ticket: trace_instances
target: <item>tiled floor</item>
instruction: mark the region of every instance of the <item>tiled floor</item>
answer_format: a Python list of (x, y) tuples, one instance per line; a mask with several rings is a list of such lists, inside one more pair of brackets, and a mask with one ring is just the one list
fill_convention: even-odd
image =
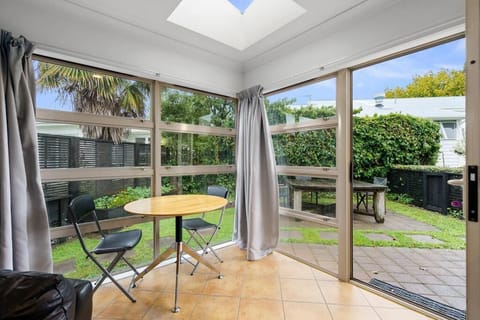
[(277, 320), (285, 319), (316, 320), (350, 320), (425, 319), (429, 318), (355, 286), (350, 284), (340, 282), (327, 274), (300, 263), (281, 254), (275, 253), (259, 261), (246, 261), (244, 252), (233, 246), (218, 251), (226, 262), (215, 264), (225, 276), (219, 280), (214, 273), (202, 266), (194, 276), (189, 276), (190, 264), (182, 264), (179, 287), (179, 304), (181, 311), (175, 314), (170, 311), (173, 305), (174, 279), (174, 264), (162, 267), (150, 272), (132, 291), (138, 302), (132, 303), (111, 284), (104, 285), (94, 295), (94, 320), (111, 319), (177, 319), (212, 320), (217, 319), (226, 320), (230, 319)]

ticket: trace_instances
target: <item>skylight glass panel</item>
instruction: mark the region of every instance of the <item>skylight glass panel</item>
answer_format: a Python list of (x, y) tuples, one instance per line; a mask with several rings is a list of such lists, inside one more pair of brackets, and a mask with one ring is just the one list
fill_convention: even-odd
[[(173, 23), (242, 51), (284, 26), (303, 15), (307, 11), (293, 0), (182, 0), (166, 20)], [(238, 5), (246, 8), (243, 13), (235, 6)]]
[(245, 11), (250, 5), (254, 0), (229, 0), (229, 2), (230, 2), (243, 14)]

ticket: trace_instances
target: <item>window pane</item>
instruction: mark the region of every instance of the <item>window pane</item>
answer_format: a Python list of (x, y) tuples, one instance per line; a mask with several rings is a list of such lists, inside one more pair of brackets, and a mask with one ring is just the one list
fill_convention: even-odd
[(67, 211), (67, 207), (71, 199), (81, 194), (90, 194), (94, 199), (99, 219), (106, 219), (129, 215), (123, 211), (123, 205), (134, 200), (150, 196), (150, 178), (132, 178), (128, 179), (100, 180), (69, 181), (51, 182), (42, 184), (49, 220), (50, 227), (55, 227), (70, 224)]
[(66, 66), (38, 61), (34, 61), (37, 88), (36, 92), (37, 108), (91, 113), (101, 115), (135, 118), (150, 119), (150, 83), (117, 76), (113, 76), (100, 71), (90, 71), (77, 66)]
[(277, 94), (268, 96), (265, 101), (269, 123), (270, 125), (283, 124), (287, 124), (303, 122), (313, 119), (326, 118), (331, 117), (336, 115), (335, 103), (336, 86), (335, 79), (330, 79), (290, 90)]
[[(223, 219), (221, 222), (221, 228), (212, 240), (213, 245), (227, 242), (232, 240), (234, 215), (235, 195), (235, 174), (220, 174), (216, 175), (198, 175), (192, 176), (162, 177), (162, 193), (167, 195), (186, 194), (207, 194), (207, 187), (210, 185), (219, 185), (227, 188), (229, 192), (228, 197), (228, 203), (226, 207)], [(160, 230), (167, 230), (169, 236), (174, 240), (174, 228), (169, 226), (174, 226), (174, 218), (170, 219), (162, 219), (160, 222)], [(216, 210), (205, 214), (204, 219), (214, 224), (220, 223), (220, 214), (221, 210)], [(188, 244), (196, 250), (200, 249), (193, 240)], [(195, 215), (185, 216), (184, 219), (200, 217), (202, 215)], [(161, 236), (165, 236), (164, 232)]]
[(215, 175), (202, 175), (186, 176), (162, 177), (162, 194), (206, 194), (208, 185), (218, 185), (226, 187), (229, 191), (229, 199), (233, 201), (235, 199), (234, 195), (235, 191), (235, 174), (219, 174)]
[(282, 251), (301, 258), (311, 263), (334, 273), (338, 273), (338, 229), (336, 225), (336, 179), (322, 179), (304, 176), (279, 176), (279, 185), (280, 189), (279, 198), (281, 207), (294, 209), (298, 212), (295, 216), (291, 216), (287, 213), (280, 216), (280, 238), (278, 250)]
[(446, 139), (456, 139), (456, 123), (454, 122), (442, 122), (441, 124), (443, 128), (445, 134), (444, 137)]
[(162, 145), (162, 165), (166, 166), (189, 165), (215, 165), (234, 164), (235, 141), (233, 137), (225, 137), (206, 135), (171, 133), (163, 133), (161, 141)]
[[(94, 167), (116, 167), (139, 166), (150, 166), (151, 161), (150, 140), (151, 134), (149, 130), (145, 130), (121, 128), (111, 128), (52, 123), (41, 122), (37, 122), (37, 134), (40, 168), (71, 168)], [(112, 130), (111, 133), (121, 136), (121, 142), (116, 144), (110, 140), (94, 139), (84, 137), (89, 130), (106, 131)]]
[(161, 120), (167, 122), (174, 122), (218, 127), (235, 128), (234, 99), (229, 99), (184, 91), (176, 89), (167, 88), (162, 91), (161, 109), (162, 111)]
[(336, 167), (336, 129), (326, 129), (314, 131), (300, 132), (289, 134), (280, 134), (272, 136), (277, 165), (302, 166)]

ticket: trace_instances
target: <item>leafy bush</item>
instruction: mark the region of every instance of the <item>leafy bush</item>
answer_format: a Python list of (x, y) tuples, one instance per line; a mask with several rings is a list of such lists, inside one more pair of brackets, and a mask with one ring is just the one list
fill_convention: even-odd
[(440, 146), (440, 132), (439, 125), (431, 120), (414, 117), (409, 115), (397, 114), (390, 114), (386, 115), (369, 117), (355, 117), (353, 131), (353, 154), (354, 172), (355, 178), (362, 180), (371, 181), (375, 175), (385, 177), (388, 171), (392, 166), (397, 164), (410, 165), (431, 165), (435, 164)]
[[(396, 113), (385, 115), (376, 115), (369, 117), (354, 117), (353, 138), (353, 153), (354, 177), (359, 180), (372, 181), (374, 176), (385, 177), (390, 168), (395, 165), (431, 165), (435, 164), (440, 146), (440, 129), (438, 124), (430, 120)], [(336, 163), (336, 129), (329, 129), (288, 134), (273, 135), (273, 142), (277, 164), (297, 166), (315, 166), (334, 167)], [(285, 99), (272, 103), (266, 103), (270, 124), (284, 123), (284, 118), (286, 114), (294, 115), (297, 122), (301, 117), (314, 119), (325, 118), (335, 116), (335, 108), (331, 106), (294, 108), (286, 105), (293, 102)]]
[[(108, 209), (120, 207), (128, 203), (142, 198), (146, 198), (151, 196), (150, 187), (142, 187), (138, 186), (133, 188), (129, 187), (125, 190), (123, 190), (118, 193), (114, 195), (108, 196), (103, 196), (98, 198), (94, 200), (96, 209)], [(170, 191), (171, 187), (167, 185), (162, 187), (162, 193)]]
[(388, 193), (387, 194), (387, 199), (391, 200), (392, 201), (396, 201), (403, 204), (410, 204), (413, 202), (413, 198), (406, 194)]

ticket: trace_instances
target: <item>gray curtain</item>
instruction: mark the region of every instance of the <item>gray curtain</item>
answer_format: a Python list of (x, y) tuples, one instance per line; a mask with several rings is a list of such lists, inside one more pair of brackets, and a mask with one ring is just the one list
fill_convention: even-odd
[(239, 99), (237, 122), (237, 151), (236, 160), (237, 166), (235, 220), (234, 229), (234, 239), (241, 249), (247, 249), (247, 260), (256, 260), (270, 254), (277, 245), (279, 234), (279, 216), (278, 187), (273, 146), (264, 103), (263, 90), (262, 86), (256, 86), (241, 92), (237, 95)]
[(41, 185), (37, 151), (37, 140), (35, 124), (35, 81), (31, 57), (33, 45), (23, 37), (14, 38), (11, 33), (2, 30), (0, 42), (1, 51), (0, 62), (0, 186), (0, 269), (29, 270), (51, 272), (52, 264), (48, 218)]

